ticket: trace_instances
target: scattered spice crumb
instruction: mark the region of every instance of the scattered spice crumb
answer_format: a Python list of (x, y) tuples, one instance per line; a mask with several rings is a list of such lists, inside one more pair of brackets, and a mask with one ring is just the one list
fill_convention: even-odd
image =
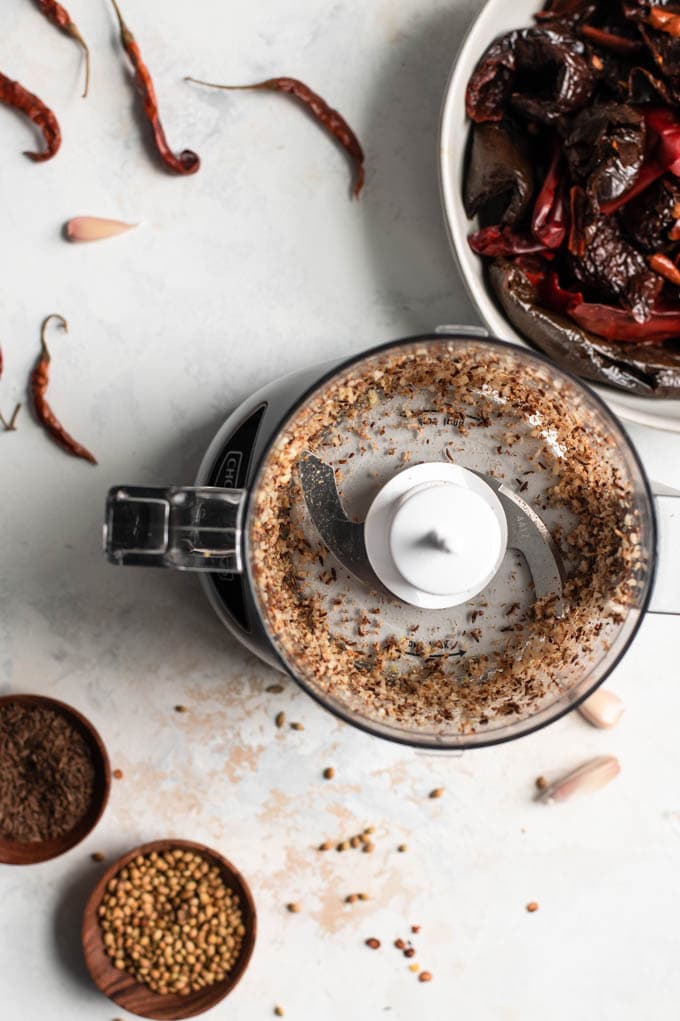
[(407, 947), (403, 952), (404, 956), (407, 958), (411, 958), (415, 956), (415, 948), (411, 947)]
[(362, 841), (359, 836), (353, 836), (350, 840), (350, 846), (355, 849), (362, 845)]
[(119, 780), (123, 779), (124, 775), (122, 770), (120, 769), (115, 769), (112, 774), (115, 779)]
[(427, 971), (422, 971), (419, 976), (419, 982), (428, 982), (432, 981), (432, 977), (433, 977), (431, 973)]
[(368, 841), (363, 844), (363, 853), (371, 853), (375, 850), (375, 846), (372, 842)]
[(335, 775), (335, 769), (332, 767), (326, 767), (323, 772), (323, 776), (325, 780), (330, 780), (334, 779)]
[(409, 966), (409, 970), (415, 973), (419, 971), (419, 967), (421, 967), (416, 963), (415, 962), (410, 965)]
[(336, 849), (339, 852), (343, 852), (349, 850), (350, 846), (349, 841), (343, 841), (337, 844)]
[(358, 894), (358, 899), (361, 901), (366, 901), (370, 899), (368, 894), (363, 892)]
[(411, 928), (411, 933), (416, 934), (418, 934), (421, 930), (421, 926), (419, 925), (412, 925)]
[(431, 791), (429, 795), (430, 799), (438, 799), (442, 797), (444, 793), (444, 788), (436, 788)]
[[(283, 685), (279, 684), (272, 684), (265, 689), (267, 693), (278, 694), (283, 693), (284, 689)], [(283, 1008), (277, 1008), (282, 1009)]]
[(526, 909), (528, 913), (533, 913), (539, 910), (539, 904), (535, 901), (531, 901), (526, 905)]
[(173, 708), (175, 708), (175, 712), (180, 713), (184, 713), (188, 712), (188, 708), (186, 706), (182, 705), (177, 705)]
[(286, 905), (287, 909), (291, 913), (299, 913), (301, 910), (301, 905), (297, 902), (291, 902)]
[(381, 945), (380, 941), (376, 938), (368, 938), (365, 942), (368, 947), (374, 950), (379, 949)]
[(540, 792), (548, 788), (549, 784), (547, 779), (543, 776), (539, 776), (535, 782), (536, 787)]
[(397, 850), (399, 853), (403, 853), (407, 852), (408, 848), (406, 844), (402, 844), (398, 845)]
[(395, 948), (399, 949), (400, 950), (404, 950), (406, 947), (405, 941), (400, 938), (395, 940), (394, 944)]
[(99, 863), (104, 861), (106, 857), (104, 853), (100, 852), (95, 852), (91, 854), (91, 860), (94, 862)]
[(375, 827), (373, 826), (368, 826), (363, 830), (363, 834), (366, 835), (373, 835), (375, 832)]
[(302, 723), (298, 722), (291, 722), (290, 726), (291, 728), (292, 729), (296, 731), (300, 731), (304, 730), (304, 726)]
[(280, 1017), (284, 1016), (284, 1008), (280, 1006), (276, 1006), (274, 1009), (274, 1015), (278, 1017)]
[(348, 895), (345, 898), (345, 902), (348, 903), (355, 903), (359, 898), (357, 894), (353, 893)]
[(284, 726), (286, 718), (285, 713), (282, 711), (276, 715), (275, 720), (275, 724), (277, 728), (281, 728)]
[(328, 841), (325, 841), (319, 845), (318, 850), (323, 852), (331, 850), (333, 846), (332, 842)]

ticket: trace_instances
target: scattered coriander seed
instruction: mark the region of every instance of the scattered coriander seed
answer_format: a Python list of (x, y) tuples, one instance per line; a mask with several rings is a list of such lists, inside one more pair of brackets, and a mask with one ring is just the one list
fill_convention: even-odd
[(284, 689), (283, 685), (279, 684), (272, 684), (267, 687), (266, 690), (267, 693), (278, 694), (283, 693)]
[[(432, 790), (429, 795), (430, 799), (438, 799), (442, 797), (444, 793), (444, 788), (440, 787)], [(423, 973), (426, 974), (428, 973)]]
[(358, 899), (361, 901), (367, 901), (370, 899), (368, 894), (363, 892), (358, 894)]
[(375, 832), (375, 827), (373, 826), (368, 826), (363, 830), (363, 834), (369, 836), (374, 834)]
[(399, 949), (400, 950), (404, 950), (406, 946), (405, 942), (401, 939), (400, 938), (395, 940), (394, 944), (395, 948)]
[(326, 767), (323, 772), (324, 779), (328, 780), (332, 780), (335, 776), (335, 769), (332, 767)]
[(406, 844), (402, 844), (398, 845), (397, 850), (399, 853), (403, 853), (407, 852), (408, 848)]
[(123, 779), (124, 775), (122, 770), (120, 769), (115, 769), (112, 774), (115, 779), (119, 780)]
[(363, 853), (371, 853), (375, 850), (375, 846), (371, 841), (364, 843), (363, 848)]
[(412, 925), (411, 928), (411, 933), (416, 934), (418, 934), (421, 930), (421, 926), (419, 925)]
[(278, 1017), (283, 1017), (285, 1012), (284, 1011), (283, 1007), (277, 1005), (274, 1009), (274, 1015)]
[(293, 730), (297, 731), (301, 731), (305, 729), (303, 724), (299, 722), (291, 722), (290, 726)]
[(353, 893), (348, 895), (345, 898), (345, 902), (348, 903), (355, 903), (359, 898), (358, 894)]
[(415, 949), (412, 947), (407, 947), (403, 952), (404, 956), (409, 959), (415, 956)]
[(350, 846), (349, 841), (342, 841), (336, 845), (336, 850), (339, 852), (343, 852), (349, 850)]
[(362, 841), (359, 836), (353, 836), (349, 842), (351, 847), (355, 849), (361, 846)]
[(275, 724), (277, 728), (281, 728), (284, 726), (286, 718), (285, 714), (282, 710), (275, 716)]
[(368, 947), (375, 950), (379, 949), (381, 945), (380, 941), (376, 938), (368, 938), (365, 942)]
[(539, 776), (535, 782), (536, 788), (540, 791), (546, 790), (548, 788), (549, 784), (548, 780), (543, 776)]
[(330, 841), (324, 841), (318, 846), (318, 850), (323, 852), (331, 850), (334, 844)]
[(105, 854), (101, 852), (95, 852), (91, 854), (91, 861), (99, 863), (105, 861)]
[(188, 712), (188, 708), (186, 706), (182, 705), (176, 705), (174, 708), (176, 713), (184, 713)]
[(422, 971), (419, 976), (419, 982), (428, 982), (432, 981), (432, 974), (428, 971)]
[(410, 965), (409, 966), (409, 970), (415, 973), (419, 972), (419, 968), (420, 966), (416, 963), (415, 962)]
[(301, 905), (297, 902), (291, 902), (286, 905), (287, 909), (291, 913), (299, 913), (301, 910)]
[(531, 901), (526, 905), (526, 909), (528, 913), (533, 913), (539, 910), (539, 904), (535, 901)]

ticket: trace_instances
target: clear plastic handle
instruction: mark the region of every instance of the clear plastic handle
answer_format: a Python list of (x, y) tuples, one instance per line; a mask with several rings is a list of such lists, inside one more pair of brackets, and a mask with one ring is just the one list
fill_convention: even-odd
[(104, 533), (104, 550), (109, 561), (117, 566), (131, 565), (173, 568), (182, 571), (196, 571), (242, 573), (241, 540), (245, 491), (207, 487), (184, 487), (154, 488), (125, 486), (110, 489), (107, 500)]
[(658, 483), (652, 483), (659, 525), (659, 548), (656, 580), (649, 612), (662, 615), (680, 615), (680, 492)]

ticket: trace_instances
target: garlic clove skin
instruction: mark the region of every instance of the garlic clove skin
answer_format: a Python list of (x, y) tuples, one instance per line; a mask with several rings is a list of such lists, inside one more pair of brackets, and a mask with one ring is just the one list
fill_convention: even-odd
[(91, 242), (105, 239), (119, 235), (137, 227), (139, 224), (131, 224), (120, 221), (90, 216), (72, 218), (65, 225), (65, 237), (72, 242)]
[(617, 725), (624, 711), (624, 705), (620, 698), (612, 692), (603, 689), (599, 689), (579, 707), (580, 714), (593, 726), (600, 729), (609, 729)]
[(590, 793), (602, 788), (608, 784), (620, 774), (621, 767), (617, 758), (613, 756), (600, 756), (589, 761), (537, 793), (536, 801), (551, 803), (563, 802), (578, 794)]

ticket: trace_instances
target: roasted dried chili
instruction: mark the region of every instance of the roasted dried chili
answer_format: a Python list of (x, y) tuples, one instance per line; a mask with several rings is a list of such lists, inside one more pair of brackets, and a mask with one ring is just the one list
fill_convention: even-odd
[(661, 7), (651, 7), (647, 21), (650, 26), (658, 30), (666, 33), (675, 38), (680, 38), (680, 15), (676, 14)]
[(579, 28), (579, 34), (593, 43), (612, 52), (622, 55), (632, 55), (642, 51), (643, 47), (642, 41), (619, 35), (590, 25), (584, 25)]
[(284, 93), (296, 98), (346, 151), (354, 161), (356, 176), (353, 191), (354, 198), (358, 198), (364, 185), (365, 177), (363, 150), (356, 135), (342, 115), (328, 105), (324, 99), (298, 78), (279, 77), (248, 85), (221, 85), (186, 77), (187, 81), (213, 88), (228, 91), (265, 90)]
[(63, 32), (77, 42), (82, 49), (85, 57), (85, 82), (83, 98), (87, 96), (90, 78), (90, 51), (78, 28), (72, 20), (67, 10), (55, 0), (35, 0), (44, 15)]
[(41, 353), (31, 374), (30, 381), (30, 390), (36, 415), (40, 423), (57, 444), (73, 456), (84, 459), (93, 464), (97, 464), (95, 457), (84, 447), (80, 444), (65, 430), (56, 417), (46, 400), (46, 393), (49, 382), (49, 369), (51, 357), (46, 342), (46, 333), (48, 325), (53, 319), (58, 321), (64, 330), (68, 331), (68, 322), (60, 315), (54, 314), (47, 317), (42, 324), (41, 335)]
[(153, 82), (149, 71), (142, 57), (139, 46), (124, 20), (116, 0), (111, 0), (117, 16), (120, 28), (121, 43), (130, 60), (135, 72), (135, 82), (142, 98), (144, 111), (152, 129), (157, 150), (164, 164), (173, 172), (183, 175), (192, 175), (200, 169), (200, 157), (194, 152), (187, 149), (176, 155), (170, 148), (160, 119), (157, 99)]
[[(6, 421), (0, 412), (0, 425), (2, 427), (5, 432), (16, 431), (16, 420), (21, 408), (21, 404), (17, 404), (9, 421)], [(0, 380), (2, 376), (4, 366), (2, 348), (0, 348)]]
[(47, 149), (42, 153), (30, 152), (24, 154), (35, 162), (43, 162), (53, 157), (59, 150), (61, 143), (61, 132), (56, 116), (37, 96), (27, 90), (19, 83), (10, 79), (0, 72), (0, 102), (25, 114), (42, 132)]
[(651, 269), (656, 273), (663, 277), (668, 281), (676, 286), (680, 286), (680, 271), (670, 257), (661, 253), (648, 256), (648, 262)]

